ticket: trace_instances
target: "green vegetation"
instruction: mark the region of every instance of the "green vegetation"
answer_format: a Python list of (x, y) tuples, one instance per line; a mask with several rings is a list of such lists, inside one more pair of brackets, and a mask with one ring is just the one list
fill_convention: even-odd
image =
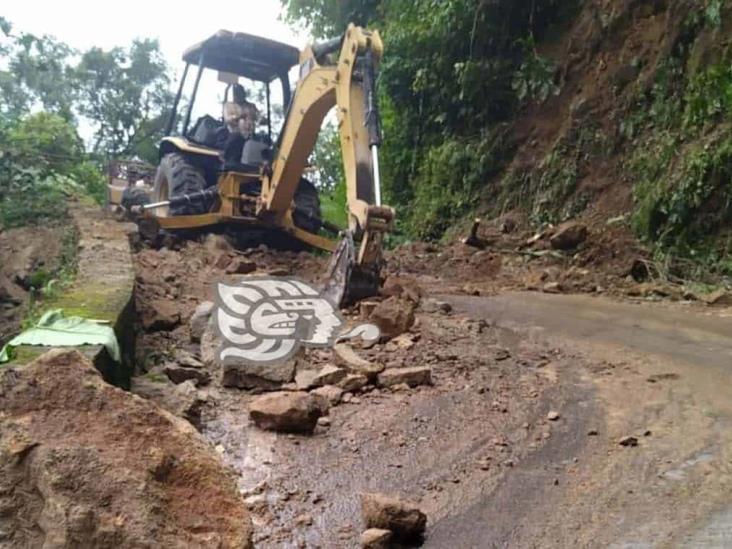
[(722, 3), (712, 0), (705, 3), (705, 9), (691, 14), (687, 21), (685, 39), (657, 72), (655, 82), (649, 94), (640, 97), (628, 114), (624, 135), (631, 139), (626, 170), (634, 182), (634, 195), (636, 206), (631, 222), (637, 234), (652, 247), (658, 260), (680, 277), (697, 278), (732, 274), (732, 144), (730, 120), (732, 113), (732, 52), (728, 47), (718, 53), (710, 64), (699, 65), (693, 54), (693, 45), (701, 32), (715, 32), (722, 23)]
[(329, 2), (321, 0), (283, 0), (290, 21), (306, 24), (319, 39), (340, 34), (349, 22), (377, 27), (384, 38), (386, 51), (379, 78), (384, 135), (388, 143), (382, 154), (385, 198), (401, 212), (400, 227), (409, 235), (424, 238), (440, 238), (448, 226), (477, 206), (479, 190), (510, 161), (512, 146), (505, 140), (504, 126), (524, 100), (547, 98), (558, 90), (553, 65), (536, 52), (534, 43), (547, 37), (575, 6), (575, 2), (561, 2), (557, 0), (500, 0), (493, 2), (478, 0), (417, 1), (405, 0), (348, 0), (344, 2)]
[[(16, 32), (7, 20), (0, 16), (0, 55), (6, 62), (0, 70), (0, 229), (64, 219), (69, 195), (90, 196), (100, 202), (105, 198), (105, 182), (102, 172), (103, 164), (118, 156), (135, 156), (145, 159), (156, 158), (156, 144), (163, 127), (163, 110), (169, 99), (167, 68), (161, 57), (157, 42), (149, 40), (135, 41), (128, 49), (114, 48), (108, 51), (93, 48), (85, 52), (78, 52), (52, 37)], [(77, 130), (81, 124), (93, 130), (93, 140), (86, 147)]]

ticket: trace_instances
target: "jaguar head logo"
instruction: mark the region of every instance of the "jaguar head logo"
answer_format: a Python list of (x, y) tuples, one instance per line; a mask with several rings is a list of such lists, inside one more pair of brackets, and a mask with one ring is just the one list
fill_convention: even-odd
[(341, 329), (345, 323), (337, 308), (310, 285), (294, 277), (250, 277), (235, 284), (217, 283), (216, 291), (215, 325), (222, 340), (217, 356), (221, 362), (233, 361), (258, 364), (280, 362), (294, 355), (301, 346), (324, 347), (333, 345), (337, 340), (358, 335), (367, 340), (378, 339), (379, 333), (377, 326), (366, 325), (341, 336)]

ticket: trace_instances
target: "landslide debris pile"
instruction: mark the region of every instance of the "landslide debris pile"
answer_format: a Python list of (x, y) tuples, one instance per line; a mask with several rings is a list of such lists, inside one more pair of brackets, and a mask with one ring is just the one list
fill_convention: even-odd
[(4, 547), (193, 547), (250, 547), (251, 527), (249, 516), (231, 477), (214, 451), (187, 422), (178, 419), (145, 400), (106, 384), (88, 360), (76, 351), (57, 350), (49, 352), (22, 369), (0, 369), (0, 545)]

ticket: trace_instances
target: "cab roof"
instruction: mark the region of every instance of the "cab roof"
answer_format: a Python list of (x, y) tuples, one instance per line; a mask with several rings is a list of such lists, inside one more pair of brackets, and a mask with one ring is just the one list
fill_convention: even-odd
[(291, 67), (297, 64), (299, 60), (299, 50), (292, 46), (264, 38), (243, 33), (236, 33), (225, 30), (220, 30), (209, 38), (187, 49), (183, 55), (183, 60), (190, 64), (199, 65), (203, 53), (203, 67), (233, 73), (246, 78), (257, 81), (270, 82), (276, 78), (287, 74)]

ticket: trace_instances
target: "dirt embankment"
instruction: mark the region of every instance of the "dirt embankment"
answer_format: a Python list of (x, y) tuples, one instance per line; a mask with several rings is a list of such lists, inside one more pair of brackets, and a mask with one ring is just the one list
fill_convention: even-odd
[(65, 235), (71, 229), (67, 226), (56, 225), (52, 226), (19, 228), (0, 231), (0, 347), (19, 331), (23, 316), (26, 312), (33, 288), (37, 290), (45, 283), (49, 281), (58, 268)]
[(166, 413), (153, 404), (107, 384), (89, 362), (77, 351), (52, 351), (24, 368), (0, 370), (0, 544), (4, 547), (248, 547), (251, 530), (248, 514), (237, 492), (232, 478), (226, 473), (218, 457), (189, 424)]

